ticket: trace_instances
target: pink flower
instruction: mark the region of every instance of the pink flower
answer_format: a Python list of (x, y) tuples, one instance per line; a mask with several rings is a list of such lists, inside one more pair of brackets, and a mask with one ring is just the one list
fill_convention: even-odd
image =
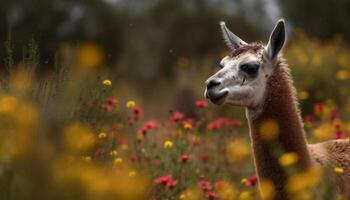
[(318, 103), (314, 104), (314, 111), (316, 115), (320, 115), (323, 111), (326, 105), (323, 103)]
[(155, 179), (155, 183), (161, 185), (162, 185), (169, 189), (173, 189), (178, 183), (178, 181), (177, 180), (173, 180), (173, 177), (170, 175), (165, 175), (167, 176), (162, 176)]
[(156, 121), (152, 120), (145, 122), (142, 127), (137, 130), (138, 135), (139, 134), (146, 135), (149, 130), (158, 128), (158, 123)]
[(333, 110), (331, 113), (331, 120), (338, 119), (340, 118), (340, 112), (336, 110)]
[(311, 122), (311, 123), (315, 121), (315, 117), (312, 115), (307, 115), (304, 117), (305, 121), (310, 122)]
[(133, 116), (129, 116), (128, 118), (128, 122), (131, 126), (132, 125), (142, 117), (143, 113), (143, 109), (136, 107), (131, 107), (130, 110), (131, 108), (133, 112)]
[(111, 106), (106, 104), (102, 104), (101, 107), (102, 109), (108, 112), (112, 111), (112, 107)]
[(172, 176), (170, 175), (165, 175), (167, 176), (162, 176), (155, 179), (155, 183), (158, 184), (166, 185), (168, 182), (172, 180)]
[(184, 163), (188, 161), (189, 157), (188, 155), (184, 154), (182, 156), (181, 154), (180, 160)]
[(157, 121), (153, 120), (148, 120), (150, 121), (145, 122), (143, 126), (148, 129), (153, 129), (158, 128), (158, 124)]
[(177, 185), (178, 181), (176, 180), (169, 180), (166, 185), (166, 186), (168, 189), (172, 189)]
[(346, 137), (346, 133), (345, 132), (341, 130), (337, 130), (336, 132), (336, 136), (335, 139), (344, 139)]
[(206, 181), (200, 181), (199, 184), (200, 189), (205, 192), (207, 191), (211, 191), (212, 189), (212, 187), (210, 183)]
[(207, 125), (207, 129), (212, 130), (218, 129), (224, 127), (232, 128), (234, 127), (241, 126), (241, 120), (237, 119), (231, 120), (227, 118), (220, 118), (218, 119), (217, 119), (211, 122)]
[(200, 108), (204, 108), (208, 106), (208, 102), (205, 100), (199, 100), (195, 102), (195, 105)]
[(217, 198), (217, 194), (216, 193), (212, 191), (208, 191), (206, 194), (206, 197), (210, 200), (215, 200), (213, 199)]
[(133, 111), (135, 120), (138, 120), (143, 114), (143, 109), (137, 107), (133, 107), (132, 109)]
[(203, 163), (207, 163), (209, 161), (210, 157), (208, 153), (207, 152), (203, 152), (205, 153), (200, 154), (200, 159)]
[(179, 112), (172, 112), (172, 114), (170, 118), (170, 120), (176, 123), (183, 119), (184, 117), (185, 116), (181, 113)]
[(102, 148), (98, 148), (95, 152), (95, 156), (98, 157), (103, 156), (105, 154), (105, 150)]
[(248, 186), (255, 186), (257, 184), (257, 180), (258, 180), (256, 175), (251, 176), (246, 182), (245, 185)]
[(108, 97), (110, 98), (107, 98), (107, 103), (112, 106), (116, 105), (118, 102), (118, 100), (112, 97)]

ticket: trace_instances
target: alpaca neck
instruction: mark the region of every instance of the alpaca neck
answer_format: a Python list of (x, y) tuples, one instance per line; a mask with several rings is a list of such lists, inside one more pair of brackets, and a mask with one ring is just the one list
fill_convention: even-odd
[[(248, 119), (256, 168), (259, 179), (268, 179), (274, 183), (276, 190), (276, 197), (286, 197), (286, 192), (284, 187), (286, 182), (287, 176), (284, 168), (279, 165), (278, 158), (285, 152), (295, 152), (298, 156), (299, 160), (296, 164), (297, 169), (302, 170), (306, 169), (311, 165), (311, 161), (307, 146), (303, 125), (295, 98), (295, 90), (287, 66), (281, 62), (279, 62), (273, 75), (269, 79), (267, 85), (265, 103), (258, 109), (247, 108), (247, 117)], [(265, 121), (275, 122), (279, 128), (279, 132), (275, 139), (271, 140), (267, 140), (263, 138), (260, 132), (260, 127)]]

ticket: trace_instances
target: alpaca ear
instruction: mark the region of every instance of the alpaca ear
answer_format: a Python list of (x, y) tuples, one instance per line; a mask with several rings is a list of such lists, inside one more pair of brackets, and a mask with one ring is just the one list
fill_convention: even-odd
[(265, 50), (265, 54), (267, 55), (268, 59), (273, 60), (275, 59), (280, 51), (284, 45), (286, 39), (285, 28), (285, 23), (283, 19), (280, 19), (276, 24), (270, 36), (269, 41)]
[(220, 25), (222, 32), (224, 40), (228, 47), (233, 50), (239, 47), (248, 44), (245, 42), (229, 30), (226, 26), (225, 22), (221, 21), (220, 24)]

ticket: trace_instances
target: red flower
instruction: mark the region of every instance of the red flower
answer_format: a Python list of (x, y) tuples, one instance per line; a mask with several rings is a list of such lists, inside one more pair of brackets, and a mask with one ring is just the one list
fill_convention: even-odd
[(118, 100), (112, 97), (108, 97), (110, 98), (107, 98), (107, 103), (112, 106), (116, 105), (118, 102)]
[(245, 183), (246, 186), (255, 186), (256, 185), (258, 180), (256, 175), (254, 175), (250, 177)]
[(143, 114), (143, 110), (142, 109), (137, 107), (133, 107), (132, 109), (133, 111), (135, 120), (138, 120)]
[(138, 120), (142, 117), (143, 113), (143, 109), (137, 107), (133, 107), (131, 108), (133, 112), (133, 116), (129, 116), (128, 118), (128, 122), (131, 126), (132, 125)]
[(129, 159), (132, 163), (134, 163), (138, 160), (136, 155), (131, 155), (130, 154)]
[(346, 137), (346, 133), (344, 131), (338, 130), (337, 132), (336, 130), (336, 135), (335, 139), (344, 139)]
[(317, 114), (321, 114), (323, 111), (325, 107), (325, 104), (323, 103), (317, 103), (315, 104), (314, 105), (314, 112)]
[(149, 130), (158, 128), (158, 124), (156, 121), (152, 120), (149, 120), (151, 121), (146, 121), (141, 128), (140, 127), (137, 131), (138, 134), (146, 135), (146, 134)]
[(231, 120), (227, 118), (220, 118), (218, 119), (217, 119), (208, 124), (207, 127), (209, 130), (213, 130), (218, 129), (224, 127), (232, 128), (237, 126), (241, 126), (241, 120), (237, 119)]
[(311, 122), (311, 123), (315, 121), (315, 117), (312, 115), (307, 115), (304, 117), (305, 121), (310, 122)]
[(168, 182), (172, 180), (172, 176), (170, 175), (165, 175), (167, 176), (162, 176), (155, 179), (155, 183), (158, 184), (166, 185)]
[(170, 175), (165, 175), (167, 176), (162, 176), (155, 179), (155, 183), (158, 184), (164, 185), (165, 187), (169, 189), (173, 189), (178, 183), (178, 181), (177, 180), (173, 180), (173, 177)]
[(181, 113), (179, 112), (172, 112), (172, 114), (170, 118), (170, 120), (176, 123), (183, 119), (184, 117), (185, 116)]
[(182, 120), (182, 124), (185, 129), (192, 129), (194, 126), (195, 128), (196, 122), (194, 119), (187, 119), (183, 121)]
[(205, 153), (200, 154), (200, 159), (202, 162), (207, 163), (209, 161), (209, 157), (210, 158), (208, 153), (207, 152), (203, 152)]
[(227, 151), (227, 147), (225, 146), (219, 148), (219, 152), (224, 153), (228, 152)]
[(154, 129), (158, 127), (158, 125), (157, 121), (153, 120), (150, 120), (144, 123), (144, 127), (148, 129)]
[(108, 112), (112, 111), (112, 107), (111, 106), (106, 104), (102, 104), (101, 107), (102, 109)]
[(210, 191), (206, 193), (206, 197), (210, 200), (214, 200), (217, 196), (217, 194), (215, 193), (216, 192)]
[(95, 153), (95, 156), (98, 157), (103, 156), (105, 152), (106, 151), (102, 148), (98, 148)]
[(199, 184), (200, 189), (205, 192), (207, 191), (211, 191), (212, 189), (212, 187), (210, 183), (206, 181), (200, 181)]
[(188, 161), (189, 157), (188, 155), (184, 154), (182, 156), (181, 154), (180, 160), (184, 163)]
[(331, 120), (338, 119), (340, 118), (340, 112), (336, 110), (333, 110), (331, 113)]
[(205, 100), (199, 100), (195, 102), (195, 105), (200, 108), (204, 108), (208, 106), (208, 102)]
[(130, 116), (129, 116), (127, 120), (130, 125), (133, 125), (135, 122), (134, 118)]
[(176, 180), (169, 180), (166, 185), (166, 186), (168, 189), (172, 189), (177, 185), (178, 181)]

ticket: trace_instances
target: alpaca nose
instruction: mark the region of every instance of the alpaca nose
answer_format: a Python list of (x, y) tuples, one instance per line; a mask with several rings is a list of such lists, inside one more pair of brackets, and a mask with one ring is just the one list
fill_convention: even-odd
[(207, 90), (211, 89), (212, 88), (221, 84), (221, 82), (217, 80), (214, 79), (210, 80), (207, 84)]

